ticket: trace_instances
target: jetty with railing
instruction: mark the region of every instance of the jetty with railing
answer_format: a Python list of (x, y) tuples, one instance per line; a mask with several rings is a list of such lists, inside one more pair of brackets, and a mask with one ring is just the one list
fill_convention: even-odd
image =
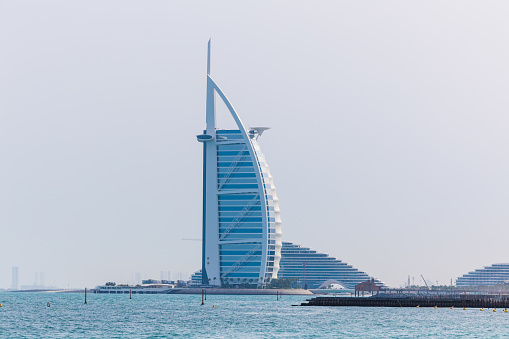
[(386, 295), (380, 294), (369, 297), (316, 297), (308, 300), (299, 306), (333, 306), (368, 307), (435, 307), (474, 308), (509, 308), (509, 295), (454, 294), (449, 295), (445, 294), (429, 295)]

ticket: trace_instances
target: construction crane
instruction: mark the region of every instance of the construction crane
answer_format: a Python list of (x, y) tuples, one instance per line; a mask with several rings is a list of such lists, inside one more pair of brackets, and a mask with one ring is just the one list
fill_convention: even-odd
[(429, 287), (425, 279), (421, 273), (421, 276), (427, 288), (429, 289)]

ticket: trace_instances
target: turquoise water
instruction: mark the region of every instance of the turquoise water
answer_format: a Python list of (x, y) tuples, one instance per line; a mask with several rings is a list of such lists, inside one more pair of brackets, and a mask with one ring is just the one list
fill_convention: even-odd
[[(83, 304), (83, 294), (31, 293), (0, 293), (0, 338), (166, 338), (177, 337), (216, 338), (337, 338), (353, 337), (376, 338), (433, 337), (441, 338), (462, 336), (475, 337), (509, 337), (509, 313), (473, 309), (395, 308), (315, 307), (291, 307), (309, 297), (285, 296), (278, 303), (275, 296), (208, 296), (205, 306), (201, 306), (201, 295), (134, 295), (131, 301), (128, 295), (88, 295), (88, 305)], [(45, 307), (49, 300), (52, 307)]]

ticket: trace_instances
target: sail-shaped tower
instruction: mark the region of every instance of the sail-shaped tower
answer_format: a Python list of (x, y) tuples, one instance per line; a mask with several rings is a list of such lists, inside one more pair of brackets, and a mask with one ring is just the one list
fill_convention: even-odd
[[(203, 220), (202, 249), (202, 283), (206, 285), (221, 286), (261, 286), (271, 279), (277, 277), (281, 255), (282, 239), (280, 212), (274, 183), (264, 156), (261, 151), (258, 139), (267, 128), (263, 127), (246, 128), (230, 102), (210, 75), (210, 40), (208, 46), (207, 69), (206, 127), (203, 134), (197, 135), (197, 140), (203, 144)], [(236, 124), (237, 129), (219, 129), (216, 125), (216, 98), (223, 101)]]
[[(209, 40), (207, 64), (206, 127), (202, 134), (197, 135), (198, 141), (203, 144), (203, 196), (202, 269), (192, 275), (191, 285), (207, 285), (227, 287), (260, 287), (272, 279), (279, 278), (290, 279), (300, 286), (315, 288), (334, 280), (347, 288), (352, 288), (356, 284), (372, 278), (369, 275), (325, 253), (321, 253), (289, 242), (282, 243), (281, 223), (279, 202), (273, 180), (264, 156), (261, 151), (258, 139), (268, 127), (254, 127), (247, 129), (230, 102), (210, 74), (210, 42)], [(226, 106), (236, 125), (236, 129), (220, 129), (216, 124), (216, 99), (221, 100)], [(382, 281), (376, 280), (377, 285), (382, 285)]]

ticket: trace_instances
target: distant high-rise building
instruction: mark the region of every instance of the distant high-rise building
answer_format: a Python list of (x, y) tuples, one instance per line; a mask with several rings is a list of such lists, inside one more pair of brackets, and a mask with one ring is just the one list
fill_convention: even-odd
[(18, 281), (19, 275), (19, 269), (17, 266), (13, 266), (12, 269), (12, 289), (17, 290), (19, 289), (19, 279)]
[(45, 274), (44, 272), (40, 272), (39, 279), (40, 280), (39, 283), (41, 287), (44, 287), (45, 285)]

